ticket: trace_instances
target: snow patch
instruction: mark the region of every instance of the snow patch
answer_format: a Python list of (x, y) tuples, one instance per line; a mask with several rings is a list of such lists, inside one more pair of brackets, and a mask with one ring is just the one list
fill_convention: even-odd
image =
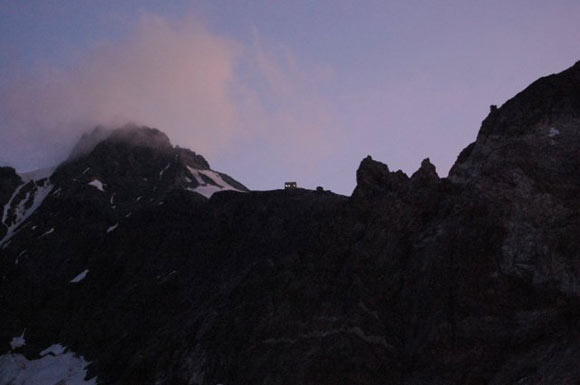
[(49, 347), (39, 354), (43, 357), (35, 360), (29, 360), (21, 354), (8, 353), (0, 356), (0, 384), (23, 385), (57, 384), (76, 385), (96, 385), (96, 377), (85, 381), (87, 373), (86, 369), (89, 363), (81, 356), (78, 356), (71, 352), (65, 354), (66, 348), (60, 344), (56, 344)]
[[(196, 180), (198, 182), (199, 186), (195, 188), (187, 188), (188, 191), (196, 192), (206, 197), (206, 198), (210, 198), (216, 192), (229, 190), (236, 191), (240, 191), (224, 181), (220, 174), (214, 171), (210, 170), (199, 170), (188, 166), (187, 167), (191, 174)], [(206, 183), (202, 175), (208, 178), (214, 182), (214, 184)]]
[(198, 193), (209, 199), (213, 194), (217, 192), (222, 191), (222, 189), (217, 186), (213, 185), (203, 185), (196, 188), (187, 188), (188, 191), (190, 191)]
[(11, 205), (13, 201), (16, 197), (20, 191), (26, 184), (23, 184), (18, 187), (15, 190), (10, 199), (5, 205), (3, 210), (2, 223), (6, 224)]
[(551, 127), (549, 131), (549, 137), (554, 137), (560, 135), (560, 131), (553, 127)]
[(79, 274), (74, 278), (69, 282), (71, 283), (76, 283), (80, 282), (85, 279), (89, 271), (89, 269), (87, 269), (85, 270)]
[(39, 353), (40, 356), (45, 356), (49, 354), (51, 354), (54, 356), (60, 355), (64, 353), (65, 353), (66, 349), (67, 348), (60, 344), (54, 344)]
[[(42, 204), (45, 199), (51, 192), (54, 186), (49, 183), (44, 183), (42, 186), (33, 181), (35, 189), (27, 194), (23, 199), (18, 202), (14, 202), (21, 189), (29, 184), (23, 184), (16, 189), (8, 202), (4, 207), (2, 218), (2, 223), (8, 227), (8, 229), (3, 239), (0, 240), (0, 245), (6, 244), (14, 235), (21, 224), (25, 222)], [(15, 217), (11, 223), (7, 223), (9, 218), (10, 209), (14, 205), (13, 213)], [(27, 203), (30, 206), (27, 208)]]
[(13, 337), (10, 343), (10, 346), (12, 350), (14, 350), (19, 348), (25, 346), (26, 342), (24, 337), (25, 333), (25, 330), (24, 330), (21, 336), (19, 336)]
[(109, 227), (106, 231), (108, 233), (109, 233), (115, 230), (119, 225), (118, 223), (114, 225)]
[(103, 184), (100, 180), (96, 179), (94, 179), (94, 180), (88, 183), (88, 185), (92, 186), (103, 192), (104, 192)]
[(198, 184), (203, 185), (205, 185), (206, 184), (204, 180), (200, 177), (198, 170), (191, 167), (187, 166), (188, 170), (189, 170), (192, 177), (196, 180)]
[(208, 177), (223, 188), (223, 189), (228, 190), (237, 190), (226, 182), (223, 179), (219, 173), (209, 170), (200, 171), (200, 174), (202, 174)]
[(15, 265), (18, 265), (20, 257), (24, 255), (27, 251), (28, 250), (25, 250), (21, 251), (18, 255), (15, 260)]
[(168, 163), (165, 167), (165, 168), (161, 170), (159, 174), (159, 178), (163, 178), (162, 177), (166, 170), (170, 167), (170, 163)]
[(51, 234), (54, 232), (54, 228), (51, 228), (40, 236), (39, 239)]

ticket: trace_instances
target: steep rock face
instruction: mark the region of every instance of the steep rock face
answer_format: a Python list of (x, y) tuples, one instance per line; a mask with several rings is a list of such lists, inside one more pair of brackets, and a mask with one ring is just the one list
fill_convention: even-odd
[(0, 224), (0, 238), (3, 238), (8, 228), (5, 223), (5, 217), (8, 213), (7, 212), (10, 200), (15, 190), (22, 182), (21, 178), (17, 175), (14, 169), (9, 167), (0, 167), (0, 207), (2, 207), (2, 221)]
[(559, 74), (539, 79), (515, 97), (507, 102), (500, 108), (493, 109), (483, 123), (476, 142), (464, 151), (450, 172), (450, 179), (456, 182), (466, 183), (473, 179), (481, 181), (480, 177), (509, 178), (514, 168), (519, 168), (524, 175), (538, 179), (552, 188), (561, 189), (561, 193), (566, 193), (566, 188), (574, 188), (568, 182), (578, 176), (577, 157), (570, 156), (576, 154), (578, 142), (577, 128), (580, 118), (580, 96), (577, 91), (580, 86), (580, 61), (574, 66)]
[(22, 182), (20, 177), (16, 173), (14, 169), (10, 167), (0, 167), (0, 205), (4, 205), (7, 204), (15, 188)]
[[(448, 178), (440, 178), (427, 158), (410, 178), (367, 156), (357, 170), (357, 186), (351, 197), (304, 189), (250, 192), (226, 176), (211, 170), (204, 159), (191, 151), (172, 147), (160, 131), (131, 127), (115, 132), (59, 167), (50, 178), (20, 181), (9, 171), (5, 190), (18, 202), (28, 202), (40, 190), (49, 192), (31, 215), (24, 205), (10, 236), (0, 247), (0, 364), (17, 352), (36, 361), (45, 347), (63, 344), (89, 361), (88, 374), (104, 384), (334, 384), (479, 385), (575, 383), (580, 376), (580, 307), (577, 277), (579, 273), (578, 156), (580, 130), (578, 64), (567, 71), (540, 80), (498, 109), (494, 109), (484, 123), (476, 141), (461, 153)], [(27, 338), (24, 346), (9, 345), (20, 336)], [(207, 200), (197, 192), (216, 192)]]
[(375, 161), (368, 155), (361, 163), (357, 171), (357, 185), (353, 194), (354, 199), (368, 200), (384, 194), (390, 192), (397, 190), (399, 186), (403, 184), (408, 178), (402, 171), (394, 172), (390, 172), (388, 166), (380, 162)]
[(449, 180), (466, 185), (468, 189), (488, 200), (498, 219), (506, 228), (507, 233), (498, 262), (503, 272), (528, 278), (539, 284), (554, 285), (567, 292), (580, 294), (580, 281), (577, 249), (580, 226), (578, 214), (578, 198), (580, 191), (580, 61), (559, 75), (552, 75), (538, 80), (500, 108), (492, 111), (484, 121), (476, 142), (468, 147), (451, 170)]

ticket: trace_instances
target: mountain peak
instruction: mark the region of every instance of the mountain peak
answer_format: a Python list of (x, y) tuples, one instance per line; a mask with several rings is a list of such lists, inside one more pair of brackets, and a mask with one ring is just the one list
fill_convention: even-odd
[(483, 122), (476, 141), (463, 150), (449, 173), (450, 180), (454, 182), (482, 181), (487, 178), (507, 181), (513, 181), (513, 174), (517, 173), (552, 186), (571, 184), (572, 177), (579, 176), (580, 163), (575, 155), (580, 144), (580, 134), (577, 128), (580, 123), (580, 61), (571, 67), (560, 73), (540, 78), (499, 108), (493, 109)]
[(112, 159), (116, 167), (126, 167), (131, 165), (138, 166), (141, 162), (143, 167), (148, 166), (152, 158), (168, 161), (174, 158), (179, 159), (187, 166), (199, 169), (210, 169), (209, 163), (200, 155), (188, 149), (177, 146), (173, 147), (169, 138), (165, 133), (158, 129), (145, 126), (139, 126), (132, 124), (128, 124), (119, 128), (114, 129), (97, 126), (91, 132), (83, 134), (71, 153), (68, 162), (86, 158), (101, 163), (106, 163)]
[(557, 74), (548, 75), (535, 81), (499, 108), (493, 109), (483, 122), (478, 136), (501, 135), (511, 136), (528, 133), (536, 125), (572, 116), (580, 117), (580, 61), (569, 68)]
[(580, 320), (580, 214), (580, 111), (573, 109), (580, 90), (578, 62), (573, 69), (541, 79), (503, 106), (492, 110), (476, 141), (462, 152), (448, 179), (440, 179), (428, 158), (411, 177), (369, 157), (363, 159), (357, 172), (357, 186), (351, 198), (303, 189), (219, 194), (209, 201), (200, 195), (227, 190), (245, 190), (224, 174), (212, 170), (200, 154), (173, 146), (159, 130), (138, 127), (93, 133), (92, 142), (103, 136), (92, 149), (60, 166), (50, 179), (39, 173), (19, 176), (12, 168), (0, 168), (0, 205), (3, 209), (0, 237), (0, 383), (15, 383), (40, 367), (50, 367), (51, 383), (71, 381), (71, 368), (87, 368), (88, 383), (117, 384), (338, 384), (447, 384), (451, 385), (576, 383), (580, 375), (580, 343), (576, 333)]
[(141, 147), (147, 147), (167, 150), (172, 147), (171, 143), (167, 135), (158, 129), (145, 126), (138, 126), (134, 124), (127, 124), (117, 129), (106, 128), (102, 126), (97, 126), (91, 131), (83, 134), (71, 152), (68, 160), (73, 160), (90, 153), (100, 144), (107, 141), (111, 143), (123, 143), (130, 146)]
[(73, 160), (85, 155), (89, 153), (100, 143), (110, 135), (112, 131), (111, 129), (107, 129), (101, 126), (97, 126), (90, 131), (83, 134), (73, 148), (69, 156), (68, 160)]
[(116, 129), (95, 128), (92, 132), (83, 136), (75, 148), (74, 155), (56, 171), (54, 178), (62, 183), (79, 183), (84, 186), (88, 185), (99, 186), (99, 190), (115, 193), (117, 201), (130, 201), (140, 197), (155, 201), (162, 201), (164, 194), (176, 189), (196, 192), (208, 198), (216, 192), (227, 190), (249, 191), (246, 187), (227, 175), (212, 170), (204, 157), (188, 149), (173, 147), (167, 135), (155, 128), (130, 124)]
[(106, 141), (126, 143), (138, 147), (149, 147), (164, 150), (168, 150), (172, 148), (172, 145), (167, 135), (158, 129), (145, 126), (138, 126), (129, 124), (120, 128), (113, 130), (110, 135), (106, 140)]

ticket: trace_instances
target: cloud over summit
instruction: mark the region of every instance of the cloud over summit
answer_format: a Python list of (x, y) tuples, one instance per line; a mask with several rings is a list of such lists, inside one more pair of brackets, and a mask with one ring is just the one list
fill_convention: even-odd
[(329, 79), (316, 69), (297, 68), (291, 54), (278, 55), (267, 50), (259, 40), (257, 32), (254, 44), (249, 45), (212, 33), (202, 21), (194, 17), (175, 22), (150, 14), (143, 14), (133, 31), (121, 41), (103, 43), (77, 55), (77, 59), (65, 67), (39, 69), (23, 78), (6, 82), (0, 90), (0, 152), (18, 168), (31, 168), (60, 159), (81, 134), (96, 125), (116, 126), (129, 122), (156, 127), (168, 133), (174, 144), (191, 148), (211, 158), (232, 149), (238, 141), (260, 142), (274, 151), (291, 147), (306, 151), (325, 147), (322, 131), (332, 120), (332, 109), (326, 104), (316, 88)]

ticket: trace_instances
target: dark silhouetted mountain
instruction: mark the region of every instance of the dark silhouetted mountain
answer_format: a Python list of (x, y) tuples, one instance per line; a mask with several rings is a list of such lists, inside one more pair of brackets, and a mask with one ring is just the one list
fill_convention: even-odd
[(19, 176), (10, 168), (0, 168), (0, 203), (4, 207), (0, 240), (0, 383), (25, 383), (14, 378), (36, 378), (40, 364), (62, 374), (53, 382), (81, 383), (87, 369), (87, 383), (114, 384), (382, 384), (431, 385), (576, 384), (580, 375), (580, 69), (580, 63), (561, 73), (542, 78), (499, 108), (492, 108), (475, 141), (461, 153), (448, 178), (441, 178), (427, 158), (410, 178), (367, 156), (358, 167), (356, 187), (351, 197), (302, 189), (253, 192), (226, 175), (212, 170), (202, 155), (173, 146), (159, 130), (133, 126), (85, 135), (69, 160), (54, 170)]

